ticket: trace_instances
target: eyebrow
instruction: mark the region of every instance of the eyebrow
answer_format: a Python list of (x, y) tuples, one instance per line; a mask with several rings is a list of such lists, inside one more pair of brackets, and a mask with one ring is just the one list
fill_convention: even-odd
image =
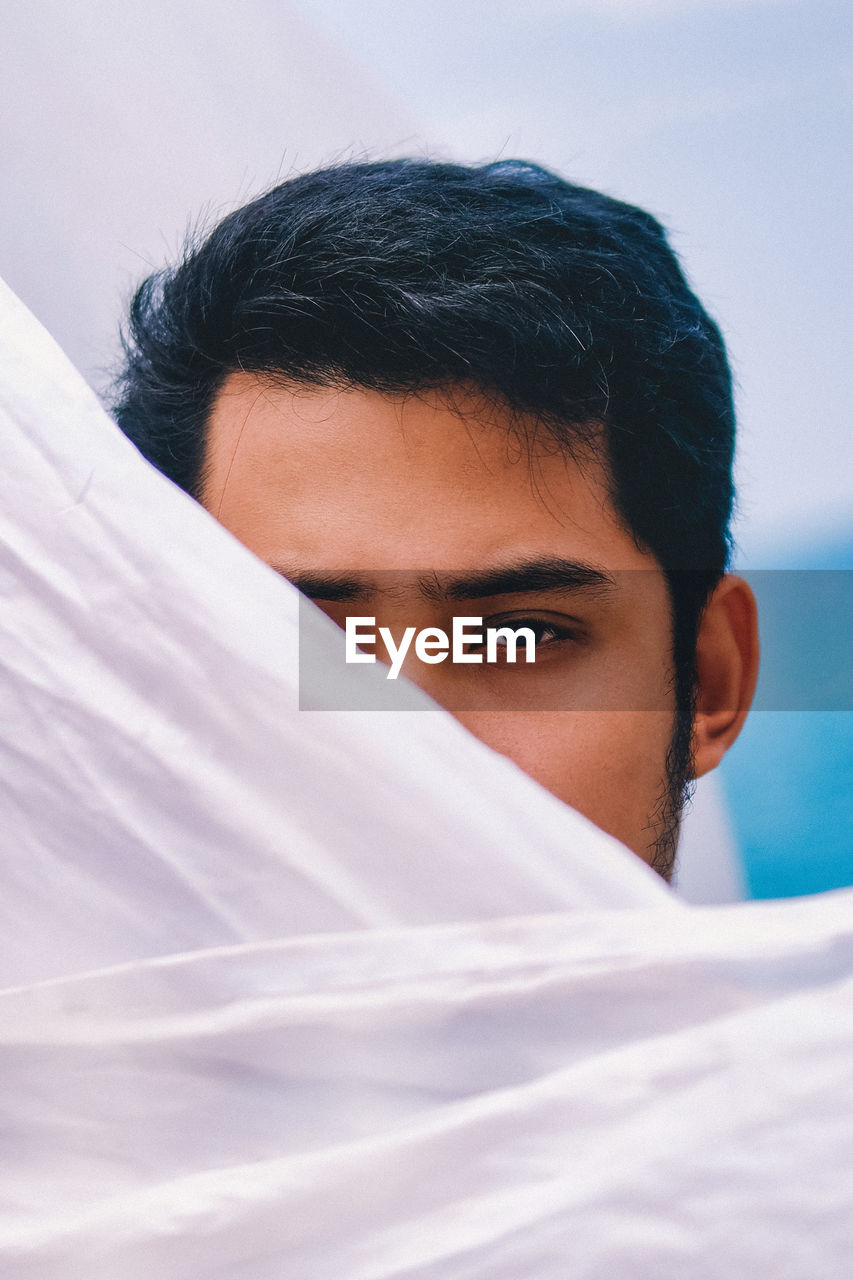
[(376, 589), (366, 580), (341, 574), (327, 574), (302, 573), (277, 566), (273, 566), (278, 572), (296, 586), (299, 591), (310, 598), (336, 602), (347, 602), (375, 594)]
[(600, 595), (610, 592), (615, 586), (615, 580), (608, 573), (582, 562), (553, 558), (526, 561), (513, 565), (501, 566), (470, 576), (453, 579), (444, 587), (442, 594), (449, 600), (464, 601), (503, 595), (528, 594), (550, 592), (579, 593)]
[[(447, 577), (436, 572), (418, 577), (418, 587), (424, 597), (431, 600), (470, 601), (497, 596), (531, 594), (550, 592), (603, 596), (612, 592), (616, 585), (614, 578), (603, 570), (582, 562), (557, 558), (544, 558), (500, 566), (471, 575)], [(383, 588), (370, 578), (347, 574), (301, 573), (274, 566), (309, 598), (335, 602), (348, 602), (394, 590)]]

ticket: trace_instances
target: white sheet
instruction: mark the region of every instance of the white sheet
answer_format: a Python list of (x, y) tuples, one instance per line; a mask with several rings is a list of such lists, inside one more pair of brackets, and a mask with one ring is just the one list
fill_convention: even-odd
[[(851, 1270), (851, 1000), (853, 900), (848, 892), (790, 904), (687, 909), (636, 859), (436, 711), (299, 712), (296, 687), (296, 593), (137, 457), (39, 326), (7, 292), (0, 299), (0, 403), (4, 469), (0, 533), (0, 711), (2, 715), (0, 992), (0, 1275), (43, 1280), (198, 1280), (607, 1277), (849, 1277)], [(388, 696), (412, 707), (422, 698), (400, 682)], [(330, 624), (316, 616), (316, 644), (329, 644)]]

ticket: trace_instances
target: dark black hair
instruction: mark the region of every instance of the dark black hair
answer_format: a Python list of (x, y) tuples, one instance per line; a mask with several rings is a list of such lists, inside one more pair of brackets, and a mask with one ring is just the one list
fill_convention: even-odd
[(206, 422), (216, 393), (230, 372), (242, 370), (321, 384), (342, 384), (393, 392), (467, 384), (539, 420), (561, 446), (573, 450), (601, 422), (615, 508), (639, 544), (650, 550), (667, 573), (674, 605), (676, 670), (683, 672), (692, 659), (700, 609), (728, 563), (734, 423), (730, 373), (720, 333), (687, 284), (659, 223), (645, 211), (581, 187), (528, 163), (508, 161), (474, 167), (399, 160), (341, 165), (288, 180), (224, 219), (203, 242), (190, 245), (180, 265), (146, 279), (132, 301), (115, 412), (122, 429), (159, 469), (195, 496), (200, 495)]

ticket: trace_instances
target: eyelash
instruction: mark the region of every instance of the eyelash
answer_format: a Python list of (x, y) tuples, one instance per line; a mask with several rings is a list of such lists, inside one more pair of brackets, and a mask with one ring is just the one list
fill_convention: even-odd
[[(580, 642), (583, 637), (580, 628), (576, 625), (568, 625), (545, 619), (521, 616), (505, 617), (485, 618), (483, 623), (484, 629), (491, 628), (507, 627), (517, 630), (526, 626), (535, 632), (537, 652), (541, 646), (556, 645), (566, 641)], [(542, 638), (541, 632), (551, 633), (548, 639)]]

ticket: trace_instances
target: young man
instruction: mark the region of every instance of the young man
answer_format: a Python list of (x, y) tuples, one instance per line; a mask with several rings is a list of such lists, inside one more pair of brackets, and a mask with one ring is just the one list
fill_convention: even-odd
[(506, 162), (477, 168), (399, 161), (335, 167), (286, 182), (224, 220), (177, 268), (146, 280), (133, 300), (117, 416), (122, 428), (157, 466), (200, 501), (248, 547), (293, 581), (343, 626), (348, 615), (369, 616), (396, 637), (410, 627), (450, 630), (454, 615), (481, 617), (485, 626), (531, 627), (537, 639), (535, 664), (439, 662), (409, 654), (403, 669), (481, 738), (670, 877), (688, 783), (715, 766), (740, 730), (756, 683), (757, 637), (753, 598), (743, 581), (726, 574), (734, 423), (729, 370), (720, 333), (689, 289), (659, 225), (648, 214), (524, 163)]

